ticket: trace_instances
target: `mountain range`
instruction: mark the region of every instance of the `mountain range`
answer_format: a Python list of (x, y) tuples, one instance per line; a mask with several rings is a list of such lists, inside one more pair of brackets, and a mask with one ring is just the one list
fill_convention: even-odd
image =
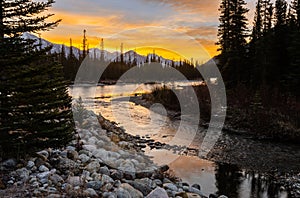
[[(124, 60), (126, 62), (132, 62), (135, 58), (138, 65), (146, 63), (146, 61), (150, 59), (151, 58), (155, 58), (156, 60), (160, 60), (160, 62), (165, 64), (166, 65), (171, 65), (173, 61), (169, 59), (163, 58), (163, 57), (156, 54), (148, 54), (148, 59), (147, 56), (141, 55), (132, 50), (131, 50), (129, 51), (128, 51), (123, 54)], [(61, 53), (63, 48), (64, 48), (65, 53), (66, 57), (70, 55), (70, 47), (63, 44), (59, 44), (53, 43), (30, 33), (27, 32), (22, 35), (22, 38), (35, 40), (35, 44), (37, 44), (41, 43), (41, 47), (44, 48), (48, 46), (52, 46), (51, 53)], [(106, 50), (104, 50), (104, 59), (107, 61), (115, 61), (118, 57), (121, 53), (116, 51), (114, 52), (110, 52)], [(89, 56), (92, 58), (96, 58), (100, 59), (101, 54), (101, 50), (98, 48), (90, 48), (89, 51)], [(79, 58), (81, 53), (84, 53), (80, 49), (73, 46), (73, 53), (76, 58)], [(175, 61), (174, 64), (176, 65), (180, 65), (180, 61)]]

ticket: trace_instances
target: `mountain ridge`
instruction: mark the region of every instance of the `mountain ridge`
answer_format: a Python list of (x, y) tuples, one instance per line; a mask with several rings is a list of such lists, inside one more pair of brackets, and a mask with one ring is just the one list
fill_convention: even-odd
[[(158, 61), (158, 60), (166, 65), (171, 65), (173, 61), (173, 60), (168, 59), (153, 53), (146, 56), (138, 54), (138, 53), (132, 50), (129, 50), (123, 54), (124, 60), (126, 62), (132, 62), (135, 58), (138, 65), (143, 64), (147, 62), (147, 60), (154, 59)], [(30, 33), (26, 32), (22, 35), (22, 38), (27, 39), (35, 40), (35, 44), (39, 44), (41, 41), (41, 47), (44, 48), (48, 46), (52, 46), (51, 53), (60, 53), (62, 52), (62, 48), (64, 48), (65, 54), (67, 58), (70, 55), (71, 47), (63, 44), (58, 44), (54, 43)], [(118, 58), (120, 58), (120, 52), (116, 51), (114, 52), (110, 52), (106, 50), (104, 50), (104, 59), (107, 61), (114, 61)], [(90, 48), (89, 51), (89, 56), (92, 58), (96, 58), (100, 59), (101, 54), (101, 50), (98, 48)], [(74, 56), (78, 59), (83, 52), (83, 51), (76, 47), (72, 46)], [(174, 61), (175, 66), (176, 66), (180, 65), (180, 61)]]

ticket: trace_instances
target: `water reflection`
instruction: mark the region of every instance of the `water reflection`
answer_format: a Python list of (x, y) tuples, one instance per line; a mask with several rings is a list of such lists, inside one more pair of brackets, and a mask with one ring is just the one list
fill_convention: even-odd
[[(151, 150), (146, 147), (146, 154), (152, 156), (154, 161), (159, 164), (168, 158), (174, 158), (170, 166), (178, 177), (191, 184), (197, 183), (201, 185), (203, 192), (207, 195), (212, 194), (223, 194), (233, 198), (284, 198), (288, 197), (288, 193), (280, 191), (280, 186), (276, 184), (276, 179), (262, 175), (257, 172), (249, 172), (239, 169), (239, 166), (224, 164), (217, 164), (210, 161), (200, 159), (196, 157), (178, 156), (170, 151), (162, 150)], [(154, 85), (143, 85), (128, 84), (130, 85), (106, 86), (99, 86), (95, 88), (83, 87), (70, 88), (70, 94), (77, 99), (80, 96), (91, 102), (86, 103), (88, 108), (103, 115), (108, 119), (118, 122), (131, 134), (150, 137), (161, 142), (170, 142), (177, 129), (178, 121), (170, 119), (165, 115), (156, 114), (143, 107), (139, 106), (116, 97), (125, 96), (129, 96), (133, 94), (132, 90), (137, 90), (138, 92), (149, 91)], [(282, 164), (287, 164), (287, 153), (293, 154), (297, 156), (297, 149), (270, 144), (263, 143), (259, 143), (238, 137), (236, 147), (245, 158), (257, 164), (258, 157), (254, 149), (260, 148), (266, 153), (264, 157), (265, 161), (272, 161), (268, 158), (273, 158), (274, 164), (278, 166), (278, 159), (281, 159)], [(112, 112), (112, 105), (116, 105), (113, 108), (118, 117), (129, 109), (130, 113), (130, 119), (134, 122), (128, 122), (128, 120), (117, 119)], [(200, 130), (198, 135), (195, 139), (195, 147), (202, 139)], [(289, 162), (291, 165), (296, 164), (297, 157), (290, 157)], [(225, 136), (229, 139), (233, 139), (233, 136)], [(112, 98), (103, 98), (105, 97), (114, 97)], [(176, 86), (180, 86), (179, 82)], [(83, 96), (89, 96), (88, 98)]]

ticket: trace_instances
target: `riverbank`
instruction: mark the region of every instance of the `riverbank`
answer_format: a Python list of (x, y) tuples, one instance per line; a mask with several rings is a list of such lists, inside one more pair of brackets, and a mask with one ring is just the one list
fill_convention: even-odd
[(80, 142), (73, 141), (68, 147), (61, 149), (55, 149), (51, 148), (38, 152), (34, 156), (19, 160), (9, 159), (0, 163), (0, 196), (3, 197), (115, 197), (143, 197), (154, 198), (159, 196), (160, 198), (171, 197), (206, 197), (202, 192), (199, 184), (190, 185), (186, 183), (182, 182), (168, 171), (169, 167), (167, 165), (159, 167), (153, 163), (149, 157), (144, 154), (131, 137), (113, 123), (106, 120), (101, 116), (97, 116), (92, 112), (86, 110), (80, 113), (81, 119), (76, 122), (78, 135), (81, 137)]
[[(259, 174), (266, 175), (284, 186), (288, 189), (290, 189), (295, 198), (299, 196), (300, 188), (300, 175), (299, 177), (300, 170), (299, 166), (300, 154), (300, 149), (299, 145), (295, 144), (292, 147), (283, 143), (273, 142), (266, 139), (262, 140), (259, 140), (245, 132), (241, 132), (228, 129), (224, 132), (214, 147), (207, 156), (206, 159), (219, 163), (223, 163), (235, 165), (240, 168), (256, 172)], [(150, 108), (153, 102), (147, 98), (141, 96), (139, 97), (131, 97), (130, 101), (138, 105)], [(179, 119), (181, 113), (168, 109), (167, 108), (168, 115), (173, 119)], [(201, 124), (203, 128), (207, 127), (206, 122), (202, 121)], [(198, 153), (197, 148), (194, 153)], [(232, 131), (229, 134), (228, 131)]]
[[(223, 129), (226, 133), (231, 133), (251, 136), (251, 138), (262, 140), (267, 140), (279, 142), (284, 142), (298, 144), (300, 140), (299, 113), (300, 107), (296, 97), (285, 95), (278, 93), (270, 93), (264, 90), (260, 92), (249, 90), (242, 86), (241, 86), (233, 90), (227, 91), (227, 96), (226, 117)], [(154, 88), (150, 94), (144, 94), (143, 97), (147, 102), (141, 102), (146, 107), (154, 103), (159, 103), (165, 106), (169, 110), (177, 112), (180, 112), (180, 105), (184, 105), (188, 106), (199, 105), (201, 113), (200, 116), (200, 122), (203, 127), (207, 127), (211, 117), (211, 97), (218, 98), (214, 94), (209, 92), (208, 88), (205, 85), (193, 86), (194, 91), (197, 96), (197, 101), (190, 99), (185, 96), (189, 88), (182, 87), (178, 90), (176, 90), (176, 96), (170, 88), (166, 86)], [(177, 95), (181, 95), (182, 98), (186, 98), (184, 104), (181, 104), (177, 99)], [(136, 102), (140, 104), (137, 100)]]

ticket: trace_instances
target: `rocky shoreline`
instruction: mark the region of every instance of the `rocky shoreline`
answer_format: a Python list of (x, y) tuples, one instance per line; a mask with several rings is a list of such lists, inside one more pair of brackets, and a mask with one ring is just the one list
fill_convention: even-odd
[[(272, 146), (269, 147), (269, 143), (267, 139), (261, 140), (257, 140), (245, 131), (241, 130), (236, 130), (229, 126), (224, 126), (223, 130), (224, 132), (212, 150), (208, 154), (205, 159), (219, 163), (223, 163), (236, 165), (241, 168), (251, 171), (256, 171), (269, 177), (274, 179), (276, 183), (283, 186), (283, 188), (287, 189), (291, 192), (291, 197), (300, 197), (300, 168), (298, 159), (300, 159), (299, 151), (300, 147), (295, 146), (294, 153), (290, 153), (290, 157), (283, 159), (279, 156), (276, 155), (278, 151), (274, 151), (274, 153), (267, 153), (273, 150)], [(130, 101), (136, 104), (149, 108), (154, 104), (142, 96), (138, 96), (136, 97), (131, 97)], [(168, 116), (172, 119), (179, 119), (181, 113), (167, 109)], [(179, 154), (189, 155), (193, 156), (198, 154), (198, 148), (192, 148), (193, 152), (185, 152), (188, 148), (183, 148), (183, 152), (179, 152)], [(204, 128), (208, 128), (208, 124), (200, 120), (200, 126)], [(290, 161), (293, 165), (286, 166)], [(250, 145), (253, 141), (253, 146)], [(255, 144), (259, 141), (259, 144)], [(243, 148), (242, 152), (240, 148)], [(288, 158), (288, 161), (284, 160)]]
[[(47, 197), (51, 198), (60, 197), (86, 197), (129, 198), (144, 197), (153, 198), (158, 197), (162, 198), (169, 197), (206, 197), (202, 192), (199, 184), (190, 185), (169, 174), (168, 173), (168, 165), (157, 167), (148, 156), (144, 155), (138, 143), (130, 141), (137, 138), (131, 137), (125, 133), (116, 132), (122, 128), (117, 128), (114, 123), (109, 122), (100, 116), (96, 116), (93, 112), (85, 110), (81, 115), (81, 121), (76, 123), (78, 133), (81, 139), (80, 142), (74, 141), (68, 147), (61, 149), (55, 149), (51, 148), (38, 152), (33, 156), (22, 160), (8, 159), (0, 163), (0, 197)], [(217, 195), (210, 195), (210, 197), (218, 197)], [(99, 124), (103, 125), (103, 129)]]

